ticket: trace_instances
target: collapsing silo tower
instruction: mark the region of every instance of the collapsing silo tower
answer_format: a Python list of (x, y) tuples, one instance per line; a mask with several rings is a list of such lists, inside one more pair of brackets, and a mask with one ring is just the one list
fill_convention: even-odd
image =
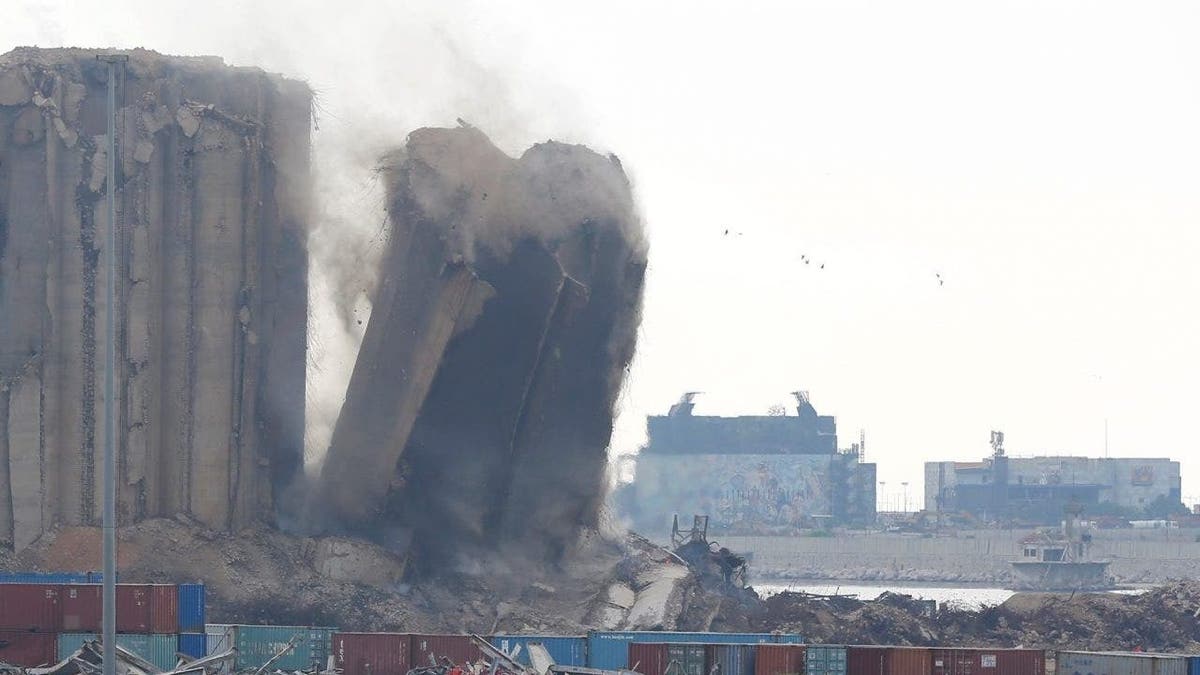
[(583, 147), (550, 142), (532, 147), (519, 160), (506, 156), (475, 128), (418, 130), (384, 165), (393, 235), (365, 337), (321, 474), (321, 504), (342, 526), (368, 528), (380, 522), (405, 524), (413, 530), (416, 547), (436, 559), (468, 545), (503, 539), (550, 556), (561, 553), (579, 527), (594, 525), (604, 495), (606, 456), (617, 394), (634, 350), (647, 251), (628, 182), (616, 157), (603, 157)]
[(287, 485), (301, 465), (306, 349), (306, 219), (311, 91), (303, 84), (254, 69), (226, 67), (219, 59), (168, 57), (142, 50), (131, 51), (121, 86), (118, 116), (118, 176), (106, 176), (106, 69), (91, 50), (21, 48), (0, 58), (0, 406), (0, 538), (21, 547), (55, 524), (97, 524), (100, 519), (104, 344), (105, 306), (103, 234), (108, 226), (102, 199), (116, 186), (122, 227), (119, 302), (118, 384), (125, 406), (119, 425), (118, 517), (123, 525), (148, 517), (187, 513), (213, 528), (224, 529), (273, 514), (271, 485)]

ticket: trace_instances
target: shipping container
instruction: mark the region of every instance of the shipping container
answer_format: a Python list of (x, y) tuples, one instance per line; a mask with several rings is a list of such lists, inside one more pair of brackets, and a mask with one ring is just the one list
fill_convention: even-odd
[(718, 675), (755, 675), (756, 649), (757, 645), (738, 645), (709, 645), (706, 649), (707, 664), (706, 668), (700, 675), (714, 672)]
[(1045, 652), (1041, 650), (1011, 649), (933, 649), (931, 653), (931, 675), (1045, 675)]
[(61, 587), (60, 592), (61, 618), (61, 630), (65, 632), (87, 633), (92, 632), (100, 632), (102, 628), (103, 603), (102, 586), (93, 584), (69, 584)]
[(683, 675), (708, 675), (707, 652), (708, 646), (702, 643), (669, 643), (667, 647), (668, 665), (673, 662), (679, 665)]
[[(806, 646), (794, 644), (760, 644), (756, 646), (755, 675), (802, 675), (804, 671)], [(918, 675), (928, 675), (926, 672)]]
[(630, 643), (628, 648), (629, 652), (628, 660), (630, 669), (643, 675), (665, 675), (669, 660), (668, 645), (664, 643)]
[(21, 630), (33, 632), (58, 632), (61, 628), (60, 585), (50, 584), (1, 584), (0, 589), (0, 630)]
[(849, 675), (887, 675), (888, 651), (886, 647), (876, 646), (846, 646), (846, 670)]
[(1195, 656), (1187, 657), (1188, 665), (1188, 675), (1200, 675), (1200, 657)]
[(18, 666), (29, 667), (48, 666), (58, 662), (56, 646), (57, 636), (52, 633), (35, 633), (23, 631), (0, 631), (0, 662)]
[(553, 636), (531, 635), (497, 635), (490, 638), (492, 645), (510, 655), (515, 647), (521, 647), (516, 660), (523, 665), (529, 665), (527, 645), (530, 641), (542, 644), (558, 665), (587, 666), (587, 636)]
[[(177, 662), (176, 652), (178, 647), (178, 641), (176, 635), (150, 634), (117, 634), (116, 644), (150, 662), (160, 669), (166, 671), (173, 670)], [(57, 661), (61, 661), (72, 655), (86, 642), (100, 640), (99, 634), (91, 633), (62, 633), (58, 637)]]
[(628, 644), (633, 643), (691, 643), (724, 644), (747, 644), (793, 642), (802, 642), (800, 636), (788, 634), (755, 633), (662, 632), (658, 631), (593, 631), (588, 634), (588, 667), (600, 669), (619, 669), (628, 667)]
[(174, 585), (157, 584), (150, 587), (151, 606), (150, 627), (150, 632), (157, 634), (179, 634), (178, 595), (178, 588)]
[(332, 640), (332, 653), (335, 659), (335, 667), (341, 670), (343, 675), (405, 675), (411, 669), (411, 664), (409, 651), (411, 638), (408, 634), (382, 633), (339, 633), (334, 634)]
[(1056, 666), (1056, 675), (1188, 675), (1189, 669), (1188, 658), (1184, 656), (1160, 654), (1118, 652), (1110, 653), (1058, 651)]
[(178, 652), (185, 654), (194, 658), (204, 658), (207, 654), (207, 636), (203, 633), (183, 633), (178, 636)]
[(456, 665), (478, 662), (482, 657), (482, 652), (469, 635), (451, 635), (411, 634), (410, 659), (414, 668), (443, 664), (446, 659)]
[(178, 585), (177, 589), (178, 601), (178, 633), (205, 633), (206, 605), (206, 586), (201, 583), (186, 583)]
[(43, 584), (84, 584), (89, 583), (89, 574), (85, 572), (53, 572), (49, 573), (39, 572), (15, 572), (13, 573), (0, 573), (0, 583)]
[(213, 655), (223, 653), (236, 647), (235, 640), (236, 636), (230, 631), (231, 624), (205, 624), (206, 646), (206, 655)]
[(261, 667), (291, 641), (296, 638), (293, 648), (274, 663), (273, 667), (285, 671), (304, 670), (314, 666), (325, 667), (330, 651), (330, 642), (335, 629), (322, 627), (209, 624), (206, 628), (206, 653), (210, 655), (225, 652), (231, 649), (237, 650), (234, 666), (236, 670), (252, 670)]
[(146, 634), (151, 632), (152, 622), (152, 602), (151, 586), (147, 584), (118, 584), (116, 588), (117, 624), (116, 629), (118, 633), (139, 633)]
[(886, 670), (887, 675), (930, 675), (932, 663), (931, 652), (928, 648), (918, 647), (888, 647)]
[(806, 650), (805, 657), (805, 675), (845, 675), (847, 671), (847, 650), (845, 646), (825, 645), (809, 645)]

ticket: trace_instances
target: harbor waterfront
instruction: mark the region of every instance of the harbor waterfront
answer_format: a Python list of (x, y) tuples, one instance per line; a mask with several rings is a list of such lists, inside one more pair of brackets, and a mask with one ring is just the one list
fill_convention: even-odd
[[(874, 600), (888, 592), (912, 596), (917, 599), (936, 601), (940, 607), (945, 603), (951, 606), (973, 609), (1001, 604), (1018, 593), (1018, 591), (983, 585), (944, 585), (932, 583), (878, 584), (797, 579), (790, 581), (773, 580), (753, 586), (762, 597), (769, 597), (785, 591), (807, 593), (817, 595), (849, 595), (865, 601)], [(1125, 588), (1101, 591), (1105, 593), (1134, 595), (1146, 592), (1151, 587)]]

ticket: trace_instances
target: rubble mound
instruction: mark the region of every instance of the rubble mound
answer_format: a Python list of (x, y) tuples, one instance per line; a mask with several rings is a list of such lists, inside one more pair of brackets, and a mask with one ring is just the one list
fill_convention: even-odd
[(801, 633), (811, 643), (1050, 648), (1090, 650), (1131, 650), (1191, 652), (1200, 648), (1200, 582), (1179, 581), (1136, 595), (1104, 593), (1070, 595), (1056, 594), (1018, 594), (1004, 604), (974, 610), (950, 606), (928, 613), (926, 604), (904, 595), (889, 593), (870, 603), (846, 596), (832, 597), (786, 592), (767, 598), (761, 620), (750, 624), (754, 630), (776, 630)]

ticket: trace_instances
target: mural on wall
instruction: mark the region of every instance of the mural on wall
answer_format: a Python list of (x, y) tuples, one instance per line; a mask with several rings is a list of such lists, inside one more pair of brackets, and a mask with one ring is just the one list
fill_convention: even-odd
[(710, 526), (723, 531), (750, 534), (776, 534), (801, 529), (813, 515), (826, 515), (831, 512), (830, 493), (830, 468), (836, 456), (822, 455), (645, 455), (638, 458), (636, 486), (637, 511), (652, 527), (675, 514), (688, 518), (696, 513), (710, 516)]
[(1150, 486), (1155, 484), (1154, 470), (1152, 466), (1146, 465), (1134, 467), (1132, 473), (1131, 484), (1137, 486)]

